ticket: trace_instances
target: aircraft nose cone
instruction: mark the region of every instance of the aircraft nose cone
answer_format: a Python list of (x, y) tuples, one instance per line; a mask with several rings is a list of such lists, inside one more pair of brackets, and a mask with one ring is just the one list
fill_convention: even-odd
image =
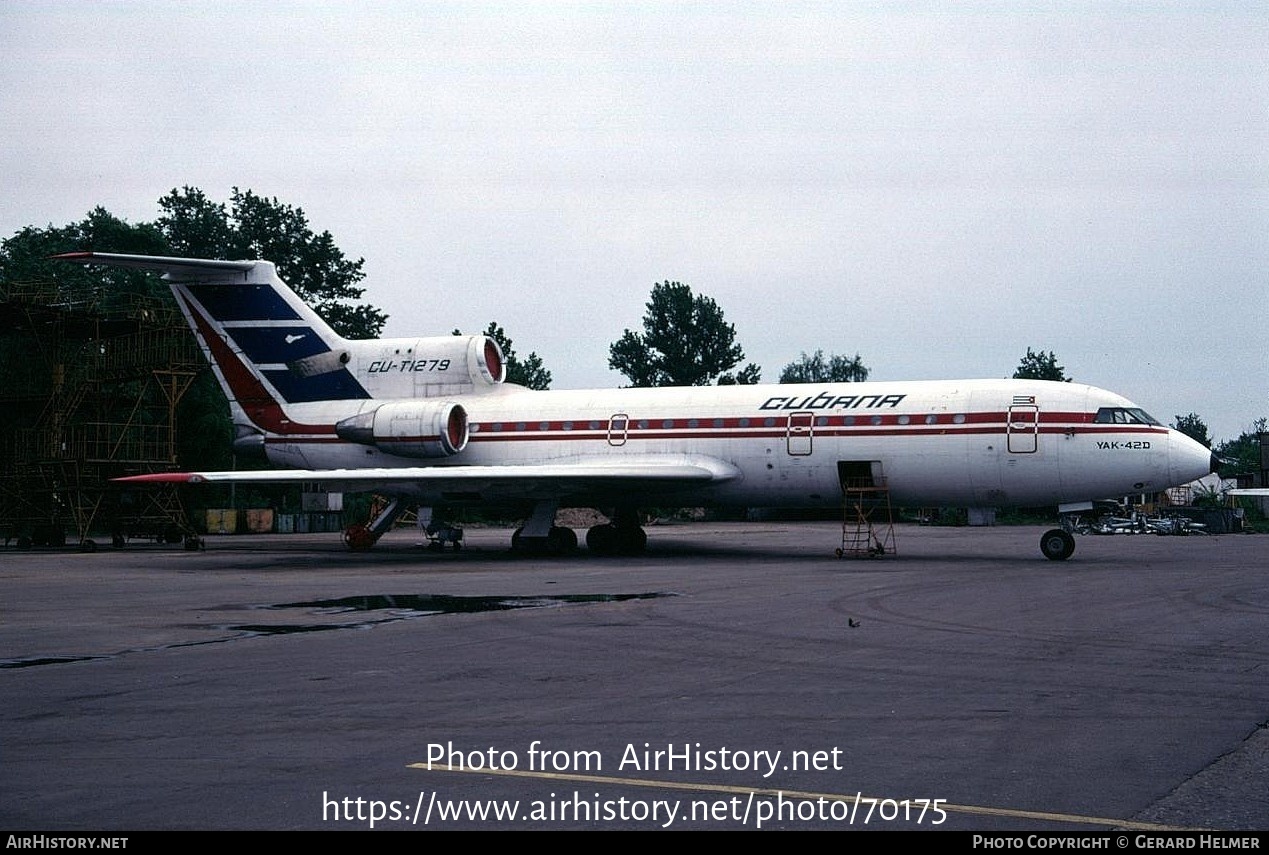
[(1186, 435), (1174, 430), (1171, 434), (1170, 453), (1171, 485), (1175, 486), (1197, 480), (1214, 471), (1217, 461), (1209, 449)]

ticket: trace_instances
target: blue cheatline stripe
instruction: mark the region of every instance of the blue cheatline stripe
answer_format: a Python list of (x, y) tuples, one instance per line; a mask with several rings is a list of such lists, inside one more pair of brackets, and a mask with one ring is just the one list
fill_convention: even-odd
[(300, 327), (233, 327), (225, 329), (251, 362), (258, 364), (283, 364), (321, 353), (329, 352), (330, 348), (311, 327)]
[(301, 378), (288, 370), (265, 370), (260, 373), (275, 387), (286, 403), (299, 403), (332, 400), (344, 400), (367, 399), (371, 397), (347, 369), (342, 368), (336, 371)]
[(194, 284), (186, 286), (190, 292), (212, 318), (218, 322), (257, 320), (299, 320), (301, 315), (269, 284), (240, 285), (236, 284)]

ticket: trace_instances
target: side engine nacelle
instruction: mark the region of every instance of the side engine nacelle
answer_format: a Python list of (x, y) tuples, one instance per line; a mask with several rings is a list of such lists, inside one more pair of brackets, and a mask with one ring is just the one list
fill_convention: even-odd
[(377, 409), (346, 418), (335, 425), (336, 435), (347, 441), (373, 446), (386, 453), (400, 456), (425, 458), (446, 457), (460, 453), (467, 445), (469, 434), (468, 416), (464, 408), (455, 402), (427, 401), (400, 401), (381, 405)]

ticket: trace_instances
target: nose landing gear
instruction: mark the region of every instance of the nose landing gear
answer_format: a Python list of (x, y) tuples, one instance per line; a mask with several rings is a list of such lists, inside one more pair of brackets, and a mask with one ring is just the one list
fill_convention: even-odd
[(1071, 534), (1061, 529), (1051, 529), (1042, 536), (1040, 543), (1041, 552), (1050, 560), (1059, 561), (1069, 559), (1075, 550), (1075, 541)]

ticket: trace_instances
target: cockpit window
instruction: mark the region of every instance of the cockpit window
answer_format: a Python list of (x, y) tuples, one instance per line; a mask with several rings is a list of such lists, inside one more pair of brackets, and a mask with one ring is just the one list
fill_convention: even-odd
[(1160, 425), (1159, 421), (1140, 408), (1103, 407), (1098, 410), (1093, 420), (1097, 424), (1131, 424)]

